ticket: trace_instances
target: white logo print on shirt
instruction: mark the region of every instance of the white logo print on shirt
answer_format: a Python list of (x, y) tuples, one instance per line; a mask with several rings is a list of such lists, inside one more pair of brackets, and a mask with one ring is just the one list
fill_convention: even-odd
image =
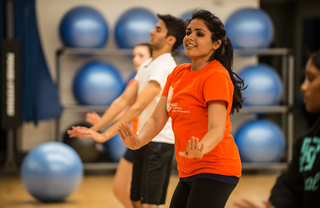
[(171, 102), (173, 94), (173, 90), (174, 90), (172, 86), (170, 86), (167, 99), (167, 107), (166, 105), (168, 113), (172, 108), (171, 103)]
[(180, 107), (178, 107), (178, 103), (171, 103), (174, 89), (172, 89), (174, 88), (170, 86), (167, 99), (167, 104), (166, 106), (168, 113), (171, 109), (173, 113), (174, 112), (187, 113), (190, 113), (189, 110), (182, 110), (182, 108)]
[(172, 113), (176, 112), (183, 113), (190, 113), (190, 111), (188, 110), (182, 110), (182, 107), (180, 107), (179, 108), (178, 103), (171, 103)]

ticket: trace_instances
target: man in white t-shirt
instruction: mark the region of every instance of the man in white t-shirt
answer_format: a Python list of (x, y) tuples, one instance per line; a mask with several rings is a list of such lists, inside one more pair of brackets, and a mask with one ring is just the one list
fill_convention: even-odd
[[(168, 75), (172, 72), (176, 65), (171, 53), (181, 45), (186, 32), (186, 25), (183, 20), (169, 15), (158, 15), (159, 20), (154, 29), (150, 31), (151, 37), (149, 43), (153, 50), (152, 58), (145, 61), (140, 67), (134, 81), (109, 107), (99, 121), (89, 129), (85, 127), (73, 127), (73, 129), (68, 131), (69, 137), (80, 136), (90, 137), (99, 142), (104, 142), (116, 135), (121, 122), (129, 123), (139, 116), (138, 129), (138, 133), (144, 124), (152, 114), (159, 100)], [(171, 125), (171, 120), (169, 119), (165, 127), (151, 142), (139, 149), (134, 151), (133, 173), (132, 177), (131, 196), (132, 203), (134, 207), (158, 207), (159, 204), (164, 204), (171, 171), (171, 163), (174, 152), (174, 138)], [(135, 102), (119, 119), (118, 121), (101, 134), (96, 132), (112, 122), (115, 117), (124, 109), (128, 107), (133, 102)]]
[[(151, 58), (145, 61), (140, 68), (135, 78), (135, 80), (139, 83), (138, 94), (142, 94), (141, 93), (150, 81), (157, 82), (161, 89), (161, 93), (166, 81), (166, 79), (169, 73), (176, 67), (176, 63), (170, 53), (164, 53), (155, 59)], [(144, 124), (149, 118), (153, 112), (159, 100), (160, 100), (161, 95), (159, 92), (149, 104), (141, 113), (139, 116), (138, 129), (138, 134)], [(151, 141), (156, 142), (160, 142), (174, 144), (174, 137), (171, 125), (171, 119), (169, 119), (163, 130)]]

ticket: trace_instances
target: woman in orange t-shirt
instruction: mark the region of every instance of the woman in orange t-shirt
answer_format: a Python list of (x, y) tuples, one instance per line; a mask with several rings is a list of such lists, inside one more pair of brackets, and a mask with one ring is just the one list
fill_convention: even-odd
[(132, 149), (137, 149), (149, 142), (162, 128), (168, 119), (172, 117), (172, 127), (174, 132), (176, 156), (180, 180), (173, 195), (170, 206), (174, 208), (215, 207), (224, 207), (230, 195), (236, 186), (241, 175), (241, 164), (238, 149), (231, 134), (231, 124), (229, 115), (241, 108), (244, 101), (241, 91), (245, 89), (243, 81), (237, 74), (232, 71), (233, 49), (230, 41), (227, 36), (223, 23), (213, 14), (205, 10), (200, 10), (194, 12), (187, 25), (186, 34), (183, 42), (186, 54), (191, 60), (191, 64), (183, 64), (176, 67), (168, 77), (160, 100), (154, 112), (137, 137), (132, 131), (128, 125), (123, 123), (119, 126), (119, 131), (125, 145)]

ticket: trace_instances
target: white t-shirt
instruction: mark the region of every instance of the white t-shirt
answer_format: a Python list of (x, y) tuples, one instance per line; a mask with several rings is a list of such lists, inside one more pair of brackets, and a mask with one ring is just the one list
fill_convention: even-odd
[[(151, 58), (143, 62), (138, 71), (136, 77), (135, 75), (135, 80), (137, 80), (139, 84), (138, 91), (139, 95), (146, 85), (151, 81), (155, 81), (159, 83), (161, 88), (160, 92), (149, 104), (141, 113), (139, 116), (138, 127), (138, 133), (142, 128), (145, 123), (149, 118), (152, 114), (156, 106), (160, 99), (162, 91), (166, 82), (168, 76), (173, 70), (177, 66), (174, 59), (170, 53), (165, 53), (158, 57), (154, 60)], [(171, 122), (171, 118), (169, 118), (165, 126), (159, 134), (154, 138), (153, 138), (152, 142), (160, 142), (174, 144), (174, 135), (172, 129)]]

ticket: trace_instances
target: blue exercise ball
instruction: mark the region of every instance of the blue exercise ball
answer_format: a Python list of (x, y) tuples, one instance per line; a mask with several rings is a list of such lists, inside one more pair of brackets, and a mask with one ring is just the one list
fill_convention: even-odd
[(108, 39), (109, 33), (108, 25), (106, 21), (102, 15), (95, 9), (90, 7), (84, 6), (80, 6), (72, 9), (67, 12), (63, 17), (60, 23), (59, 29), (60, 37), (65, 47), (69, 47), (92, 48), (103, 48), (106, 43)]
[(276, 105), (280, 102), (283, 92), (283, 88), (281, 79), (277, 72), (270, 66), (265, 64), (259, 64), (253, 65), (247, 67), (240, 71), (238, 75), (244, 80), (245, 85), (249, 85), (243, 92), (243, 96), (245, 99), (244, 105), (251, 106), (267, 106)]
[(121, 16), (118, 20), (115, 27), (115, 36), (116, 42), (120, 48), (127, 49), (133, 49), (137, 45), (144, 42), (149, 42), (150, 38), (150, 31), (155, 28), (155, 26), (158, 20), (155, 14), (143, 8), (134, 8), (127, 11), (123, 14)]
[(260, 9), (254, 8), (244, 8), (238, 10), (232, 14), (227, 20), (225, 24), (225, 28), (229, 38), (232, 44), (235, 49), (261, 49), (269, 47), (269, 46), (273, 40), (274, 36), (274, 28), (273, 23), (271, 19), (267, 13)]
[(47, 202), (54, 202), (61, 201), (74, 192), (81, 182), (83, 177), (83, 166), (79, 155), (69, 146), (63, 143), (57, 142), (47, 142), (36, 147), (29, 152), (23, 160), (20, 172), (21, 178), (24, 186), (31, 195), (40, 201)]
[(244, 162), (250, 162), (265, 163), (278, 162), (282, 157), (284, 153), (285, 145), (285, 138), (284, 134), (282, 130), (278, 125), (271, 121), (262, 119), (250, 121), (241, 126), (235, 135), (235, 141), (238, 147), (241, 159)]
[(80, 104), (87, 105), (110, 105), (113, 101), (115, 99), (120, 96), (123, 90), (123, 83), (122, 78), (120, 74), (117, 69), (112, 65), (108, 63), (100, 61), (91, 61), (79, 69), (74, 78), (73, 83), (73, 93), (76, 99)]
[(122, 157), (125, 153), (127, 149), (127, 148), (123, 143), (122, 139), (118, 133), (117, 135), (113, 137), (110, 139), (105, 143), (108, 154), (112, 160), (112, 161), (117, 162), (119, 162)]

